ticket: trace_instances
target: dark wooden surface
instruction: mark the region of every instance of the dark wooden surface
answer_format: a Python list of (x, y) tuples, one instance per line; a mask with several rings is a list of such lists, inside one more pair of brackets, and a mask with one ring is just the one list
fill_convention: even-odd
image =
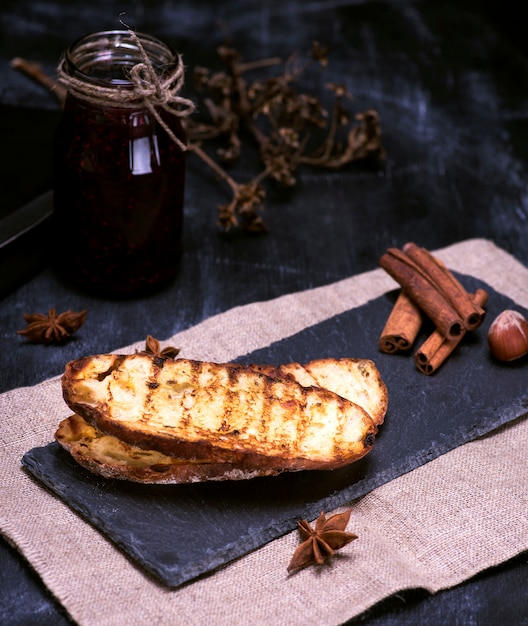
[[(472, 237), (489, 237), (528, 266), (528, 50), (521, 27), (522, 10), (513, 2), (433, 1), (305, 2), (301, 0), (231, 3), (138, 1), (131, 7), (119, 2), (3, 0), (0, 18), (0, 217), (7, 215), (49, 188), (51, 140), (59, 112), (52, 96), (8, 67), (15, 55), (37, 60), (51, 73), (61, 52), (72, 40), (88, 32), (115, 27), (121, 10), (130, 25), (163, 38), (180, 50), (190, 71), (197, 64), (220, 67), (215, 51), (226, 29), (247, 60), (306, 52), (314, 39), (330, 47), (330, 64), (324, 74), (311, 72), (302, 88), (319, 95), (327, 81), (345, 84), (354, 95), (353, 112), (373, 107), (379, 111), (388, 158), (381, 169), (357, 165), (335, 173), (303, 170), (295, 190), (270, 189), (265, 216), (270, 232), (260, 238), (240, 233), (220, 234), (216, 226), (216, 206), (229, 198), (204, 165), (191, 155), (187, 175), (185, 249), (177, 281), (156, 295), (124, 302), (92, 298), (61, 283), (47, 265), (49, 249), (42, 236), (22, 256), (32, 258), (26, 269), (20, 255), (0, 260), (2, 271), (14, 279), (0, 301), (0, 327), (2, 331), (0, 391), (35, 383), (62, 372), (65, 361), (83, 354), (113, 350), (144, 338), (149, 332), (161, 340), (231, 307), (329, 283), (374, 268), (385, 248), (412, 240), (431, 249)], [(528, 569), (526, 555), (520, 557), (461, 586), (432, 597), (421, 591), (408, 591), (386, 601), (355, 622), (373, 624), (528, 623), (528, 601), (524, 592)], [(17, 552), (3, 542), (0, 546), (0, 622), (8, 624), (60, 624), (61, 610)], [(76, 339), (60, 349), (29, 345), (16, 334), (24, 312), (45, 311), (52, 306), (60, 310), (88, 308), (88, 320)], [(234, 172), (242, 180), (254, 175), (254, 155), (250, 148)]]

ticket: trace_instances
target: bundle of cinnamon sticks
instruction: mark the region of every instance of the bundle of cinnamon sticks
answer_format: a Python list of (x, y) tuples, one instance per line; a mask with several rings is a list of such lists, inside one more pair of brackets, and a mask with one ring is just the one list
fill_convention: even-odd
[(412, 243), (406, 243), (402, 250), (390, 247), (380, 259), (380, 266), (401, 285), (402, 289), (395, 303), (379, 339), (379, 349), (387, 354), (410, 350), (416, 339), (426, 316), (434, 324), (435, 329), (414, 354), (415, 364), (420, 371), (428, 375), (432, 374), (439, 368), (458, 345), (467, 332), (477, 329), (483, 322), (488, 295), (484, 289), (478, 289), (472, 294), (467, 292), (450, 270), (427, 250)]

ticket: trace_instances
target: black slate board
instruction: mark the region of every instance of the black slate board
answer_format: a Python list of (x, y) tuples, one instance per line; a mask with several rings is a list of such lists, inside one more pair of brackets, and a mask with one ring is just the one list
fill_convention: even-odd
[[(81, 468), (55, 443), (29, 451), (21, 461), (29, 471), (116, 544), (130, 557), (167, 586), (174, 587), (208, 572), (294, 529), (299, 518), (313, 519), (323, 510), (327, 511), (344, 504), (464, 443), (490, 431), (526, 413), (528, 409), (528, 371), (526, 358), (514, 364), (500, 364), (489, 357), (486, 336), (490, 321), (504, 308), (513, 308), (528, 313), (480, 281), (462, 275), (461, 280), (469, 291), (482, 286), (490, 293), (487, 318), (482, 327), (467, 337), (448, 361), (434, 376), (427, 377), (416, 370), (410, 356), (380, 354), (375, 344), (394, 301), (395, 293), (390, 293), (237, 360), (248, 363), (305, 362), (314, 358), (355, 356), (375, 360), (389, 389), (389, 409), (376, 445), (369, 455), (350, 467), (332, 472), (302, 472), (241, 482), (170, 486), (145, 486), (96, 478)], [(284, 555), (285, 569), (290, 555)]]

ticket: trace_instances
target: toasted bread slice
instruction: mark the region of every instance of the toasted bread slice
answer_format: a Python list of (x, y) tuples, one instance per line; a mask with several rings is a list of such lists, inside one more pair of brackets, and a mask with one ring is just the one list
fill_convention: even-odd
[[(213, 462), (209, 459), (188, 460), (166, 455), (154, 450), (145, 450), (127, 444), (114, 437), (102, 433), (91, 426), (80, 415), (72, 415), (61, 422), (55, 436), (56, 440), (66, 449), (79, 464), (93, 473), (109, 478), (154, 484), (174, 484), (194, 482), (247, 479), (278, 474), (280, 469), (242, 469), (232, 464), (223, 462)], [(250, 367), (270, 377), (289, 377), (306, 387), (313, 386), (324, 386), (319, 382), (324, 379), (329, 389), (348, 399), (358, 397), (377, 424), (382, 423), (387, 407), (387, 390), (374, 364), (370, 361), (358, 359), (324, 359), (310, 362), (306, 367), (296, 363), (278, 366), (256, 365)], [(309, 373), (309, 368), (316, 376)]]
[(364, 456), (373, 445), (377, 429), (368, 413), (358, 405), (330, 391), (316, 387), (304, 387), (293, 380), (285, 378), (270, 378), (248, 367), (192, 361), (187, 359), (167, 360), (143, 354), (125, 356), (103, 355), (83, 358), (68, 364), (62, 380), (64, 397), (69, 407), (97, 429), (130, 445), (186, 459), (208, 459), (214, 462), (228, 462), (244, 469), (332, 469), (346, 465)]
[(270, 377), (291, 378), (305, 387), (314, 386), (329, 390), (361, 406), (371, 417), (374, 423), (378, 426), (383, 423), (388, 407), (388, 391), (374, 362), (368, 359), (341, 358), (341, 359), (326, 358), (314, 360), (304, 365), (295, 362), (276, 367), (272, 365), (251, 365), (251, 367)]
[(81, 416), (74, 414), (62, 420), (55, 434), (55, 438), (62, 447), (69, 452), (78, 464), (93, 473), (108, 478), (150, 484), (177, 484), (210, 481), (238, 480), (249, 479), (264, 476), (277, 475), (279, 471), (272, 468), (264, 469), (244, 470), (228, 463), (211, 462), (207, 459), (199, 459), (191, 461), (165, 455), (155, 450), (145, 450), (127, 444), (114, 437), (102, 433), (87, 423)]
[(374, 423), (379, 426), (383, 423), (388, 407), (388, 391), (374, 362), (368, 359), (353, 359), (349, 358), (335, 359), (328, 358), (311, 361), (303, 366), (316, 382), (317, 386), (327, 389), (361, 406), (371, 417)]

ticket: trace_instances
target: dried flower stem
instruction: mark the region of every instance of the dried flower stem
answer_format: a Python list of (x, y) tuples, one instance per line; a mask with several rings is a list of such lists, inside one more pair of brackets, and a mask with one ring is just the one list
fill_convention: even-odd
[[(188, 118), (183, 121), (189, 142), (188, 149), (196, 154), (230, 189), (232, 195), (230, 203), (218, 206), (218, 223), (224, 231), (235, 227), (254, 232), (264, 232), (266, 228), (260, 216), (266, 195), (263, 183), (268, 178), (283, 186), (293, 187), (297, 181), (297, 171), (301, 165), (329, 169), (341, 168), (354, 161), (370, 158), (380, 160), (385, 158), (378, 115), (374, 109), (357, 113), (344, 142), (338, 141), (339, 129), (347, 125), (349, 117), (343, 106), (344, 99), (352, 100), (351, 94), (341, 85), (331, 83), (326, 86), (334, 93), (335, 101), (330, 115), (326, 112), (318, 98), (295, 91), (292, 85), (315, 61), (325, 68), (327, 64), (327, 50), (314, 42), (311, 57), (303, 62), (294, 54), (285, 61), (282, 74), (252, 81), (245, 79), (248, 72), (278, 65), (283, 62), (277, 57), (246, 62), (240, 61), (238, 50), (226, 45), (219, 47), (218, 53), (227, 70), (213, 72), (207, 68), (195, 68), (194, 77), (196, 92), (203, 93), (202, 104), (208, 115), (208, 120)], [(231, 164), (239, 160), (245, 131), (256, 145), (262, 165), (261, 171), (246, 183), (238, 183), (220, 163)], [(39, 66), (22, 59), (14, 59), (11, 65), (52, 90), (61, 103), (65, 100), (64, 90), (55, 81), (44, 74)], [(218, 161), (206, 153), (201, 144), (208, 140), (225, 140), (224, 147), (217, 150)], [(320, 145), (308, 154), (307, 149), (316, 136), (315, 132), (324, 133)]]
[(254, 70), (281, 64), (283, 60), (279, 57), (274, 57), (272, 58), (268, 58), (239, 64), (239, 72), (243, 73)]
[(240, 185), (228, 174), (224, 168), (223, 168), (201, 148), (200, 144), (196, 143), (189, 144), (188, 150), (193, 152), (215, 172), (220, 178), (226, 182), (235, 194)]

